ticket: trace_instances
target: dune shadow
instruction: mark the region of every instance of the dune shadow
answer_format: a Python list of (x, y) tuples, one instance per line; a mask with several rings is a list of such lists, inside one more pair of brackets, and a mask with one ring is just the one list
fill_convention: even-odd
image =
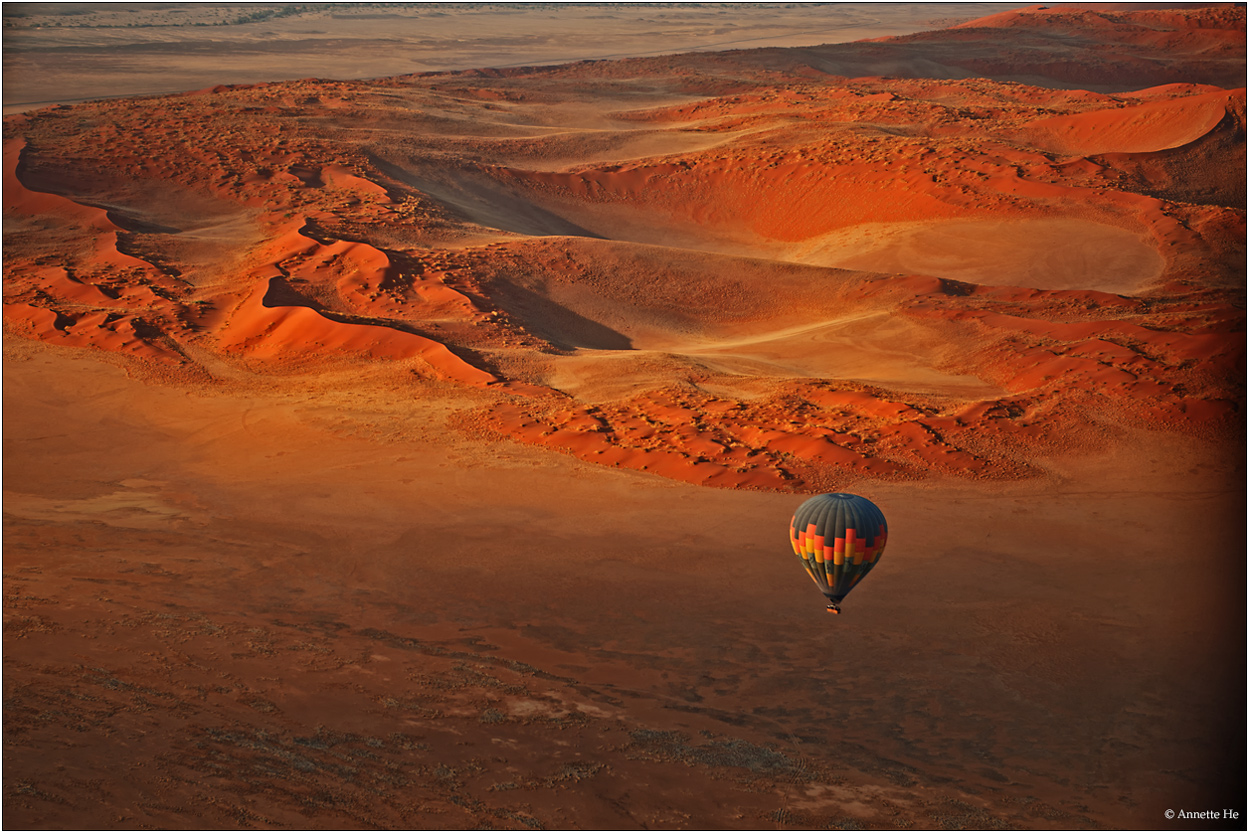
[(264, 295), (261, 300), (262, 306), (268, 308), (299, 307), (310, 309), (328, 321), (343, 325), (381, 327), (401, 333), (415, 335), (438, 343), (450, 353), (474, 368), (492, 370), (490, 362), (480, 352), (448, 342), (436, 334), (426, 331), (407, 322), (377, 317), (347, 314), (326, 309), (324, 305), (300, 292), (289, 283), (289, 279), (283, 276), (275, 276), (270, 278)]
[(141, 217), (132, 210), (114, 205), (107, 205), (81, 200), (76, 200), (82, 204), (104, 209), (109, 220), (124, 231), (132, 233), (147, 234), (178, 234), (184, 230), (180, 228), (157, 222)]
[(300, 293), (291, 286), (286, 278), (277, 276), (270, 279), (266, 292), (262, 299), (262, 306), (267, 308), (284, 307), (306, 307), (323, 314), (324, 312), (321, 305)]
[(492, 300), (513, 319), (524, 326), (526, 330), (562, 350), (584, 348), (596, 350), (634, 350), (631, 338), (615, 330), (575, 312), (560, 304), (530, 289), (509, 283), (497, 284), (491, 295)]
[(418, 191), (468, 221), (499, 230), (533, 236), (572, 236), (596, 238), (600, 236), (552, 212), (538, 206), (524, 196), (482, 173), (462, 168), (420, 172), (409, 170), (374, 156), (371, 161), (381, 171), (401, 183)]

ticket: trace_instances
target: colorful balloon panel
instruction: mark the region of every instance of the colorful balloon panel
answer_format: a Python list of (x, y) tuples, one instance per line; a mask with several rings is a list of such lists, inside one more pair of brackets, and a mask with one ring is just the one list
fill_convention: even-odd
[(859, 496), (841, 493), (814, 496), (800, 505), (790, 523), (790, 537), (792, 548), (821, 592), (837, 603), (875, 566), (883, 551), (887, 540), (887, 525), (883, 514), (875, 504)]

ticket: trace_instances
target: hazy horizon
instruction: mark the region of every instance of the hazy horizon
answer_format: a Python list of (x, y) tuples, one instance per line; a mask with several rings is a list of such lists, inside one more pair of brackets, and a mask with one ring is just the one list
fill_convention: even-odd
[(5, 114), (56, 104), (107, 97), (184, 92), (222, 84), (256, 83), (313, 77), (352, 80), (422, 72), (518, 66), (768, 46), (804, 46), (902, 34), (941, 27), (1019, 5), (1007, 3), (748, 3), (731, 6), (700, 4), (402, 4), (353, 3), (312, 6), (248, 3), (246, 15), (235, 4), (5, 3), (4, 7), (3, 102)]

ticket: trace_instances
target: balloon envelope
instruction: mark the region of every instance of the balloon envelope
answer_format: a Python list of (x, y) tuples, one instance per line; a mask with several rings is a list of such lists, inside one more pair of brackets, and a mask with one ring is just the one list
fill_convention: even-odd
[(862, 497), (844, 493), (818, 495), (801, 504), (790, 522), (790, 539), (794, 551), (817, 586), (835, 604), (848, 594), (878, 562), (886, 543), (887, 527), (884, 516), (876, 505)]

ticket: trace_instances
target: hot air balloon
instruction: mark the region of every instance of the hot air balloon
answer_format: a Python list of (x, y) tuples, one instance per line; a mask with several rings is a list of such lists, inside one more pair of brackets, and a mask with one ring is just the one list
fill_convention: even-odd
[(805, 501), (797, 510), (790, 523), (790, 537), (792, 548), (819, 589), (829, 600), (827, 610), (831, 613), (840, 613), (840, 603), (877, 563), (885, 547), (887, 536), (887, 525), (883, 514), (877, 506), (863, 497), (844, 493), (833, 493), (816, 496)]

